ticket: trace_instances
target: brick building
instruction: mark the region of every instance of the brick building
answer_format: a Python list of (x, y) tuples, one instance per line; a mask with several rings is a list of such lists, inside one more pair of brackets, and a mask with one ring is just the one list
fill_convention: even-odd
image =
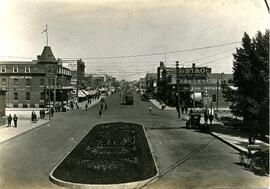
[(68, 101), (69, 93), (72, 89), (70, 85), (71, 71), (61, 65), (61, 60), (55, 58), (50, 47), (51, 46), (45, 46), (43, 50), (42, 54), (37, 56), (37, 60), (29, 61), (0, 61), (0, 112), (2, 115), (6, 111), (13, 110), (24, 111), (28, 108), (29, 109), (36, 109), (45, 107), (50, 101), (54, 103)]

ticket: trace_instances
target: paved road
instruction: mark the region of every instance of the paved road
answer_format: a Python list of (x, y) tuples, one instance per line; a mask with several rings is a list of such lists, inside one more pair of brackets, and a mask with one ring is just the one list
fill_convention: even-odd
[(120, 95), (116, 94), (107, 98), (108, 104), (108, 110), (105, 111), (101, 118), (98, 117), (99, 103), (87, 111), (78, 110), (62, 113), (57, 113), (52, 122), (38, 129), (31, 131), (0, 146), (0, 189), (13, 189), (20, 188), (25, 189), (38, 188), (61, 188), (49, 182), (48, 177), (50, 172), (63, 158), (82, 138), (95, 124), (103, 122), (120, 121), (129, 121), (143, 124), (146, 128), (155, 157), (158, 163), (161, 175), (158, 181), (150, 185), (145, 186), (145, 188), (162, 188), (166, 189), (175, 188), (268, 188), (268, 177), (264, 177), (258, 176), (238, 165), (238, 153), (234, 150), (210, 135), (191, 130), (184, 129), (185, 123), (177, 119), (175, 112), (157, 110), (153, 105), (151, 114), (147, 111), (150, 103), (141, 101), (137, 95), (135, 98), (135, 104), (131, 106), (120, 105), (122, 98)]

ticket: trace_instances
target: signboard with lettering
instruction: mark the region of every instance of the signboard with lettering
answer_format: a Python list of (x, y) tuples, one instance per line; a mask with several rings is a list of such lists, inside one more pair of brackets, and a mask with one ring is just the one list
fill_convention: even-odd
[[(194, 75), (194, 79), (206, 79), (207, 71), (207, 67), (196, 67), (194, 68), (179, 68), (179, 78), (182, 79), (192, 79)], [(169, 69), (171, 70), (167, 70), (168, 74), (175, 74), (176, 76), (176, 69)]]
[(73, 61), (75, 62), (64, 62), (63, 61), (62, 66), (68, 68), (72, 71), (77, 71), (77, 61)]

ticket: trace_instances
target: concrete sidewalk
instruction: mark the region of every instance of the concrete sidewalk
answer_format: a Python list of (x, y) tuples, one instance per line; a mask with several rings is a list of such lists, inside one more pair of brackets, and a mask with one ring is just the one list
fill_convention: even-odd
[(21, 135), (22, 135), (30, 130), (32, 130), (40, 127), (48, 123), (50, 121), (47, 119), (41, 119), (36, 122), (36, 123), (29, 121), (31, 120), (23, 119), (18, 119), (17, 127), (15, 128), (12, 121), (12, 127), (6, 127), (6, 125), (4, 125), (0, 126), (0, 144), (2, 144), (8, 141)]
[[(215, 132), (210, 132), (210, 134), (217, 138), (228, 145), (240, 152), (242, 152), (247, 153), (248, 151), (247, 146), (248, 148), (248, 139), (247, 137), (239, 136), (235, 136), (227, 134)], [(265, 150), (269, 150), (270, 145), (269, 144), (259, 140), (256, 140), (255, 145), (261, 146), (260, 147), (260, 149)], [(150, 102), (154, 105), (159, 109), (161, 109), (161, 104), (157, 101), (154, 99), (150, 99)], [(224, 128), (226, 128), (223, 123), (216, 120), (213, 120), (212, 124), (214, 125), (218, 125)], [(186, 114), (182, 115), (181, 113), (182, 119), (183, 120), (185, 121), (189, 120), (189, 116)], [(176, 111), (176, 109), (175, 108), (166, 106), (167, 107), (163, 110), (172, 110)], [(204, 124), (204, 119), (202, 115), (200, 122), (202, 124)]]
[[(48, 123), (49, 123), (49, 119), (47, 115), (45, 119), (40, 119), (35, 123), (31, 122), (30, 118), (28, 119), (18, 119), (17, 128), (13, 127), (13, 120), (12, 123), (12, 127), (5, 127), (8, 125), (1, 125), (0, 128), (0, 144), (2, 144), (11, 140), (26, 133), (31, 130), (36, 129)], [(91, 104), (88, 104), (88, 108), (90, 108), (99, 102), (100, 99), (96, 99), (98, 100), (92, 100)], [(79, 110), (83, 110), (85, 109), (85, 105), (87, 101), (85, 102), (83, 102), (79, 103)], [(57, 112), (53, 115), (56, 116), (57, 116)]]

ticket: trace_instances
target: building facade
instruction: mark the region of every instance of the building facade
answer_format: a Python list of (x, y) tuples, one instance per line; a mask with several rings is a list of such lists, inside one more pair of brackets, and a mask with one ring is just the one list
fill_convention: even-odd
[[(198, 107), (210, 108), (211, 107), (216, 109), (221, 108), (228, 108), (230, 105), (230, 103), (225, 101), (222, 93), (223, 85), (231, 81), (233, 76), (232, 74), (216, 73), (212, 73), (211, 68), (205, 67), (195, 67), (194, 63), (194, 67), (180, 68), (178, 70), (178, 79), (177, 76), (176, 68), (166, 67), (163, 62), (160, 62), (160, 65), (157, 69), (157, 94), (162, 100), (167, 101), (167, 103), (171, 105), (175, 105), (177, 101), (178, 90), (179, 90), (180, 100), (180, 106), (194, 107), (193, 100), (194, 98), (195, 106)], [(177, 78), (179, 82), (179, 87), (177, 87)]]
[(45, 46), (41, 55), (37, 56), (37, 60), (29, 61), (0, 61), (0, 113), (3, 114), (7, 109), (11, 109), (40, 108), (46, 107), (49, 103), (54, 104), (57, 102), (61, 102), (68, 101), (69, 93), (72, 89), (70, 85), (71, 74), (71, 70), (62, 66), (61, 64), (61, 60), (55, 58), (50, 47), (51, 46)]

